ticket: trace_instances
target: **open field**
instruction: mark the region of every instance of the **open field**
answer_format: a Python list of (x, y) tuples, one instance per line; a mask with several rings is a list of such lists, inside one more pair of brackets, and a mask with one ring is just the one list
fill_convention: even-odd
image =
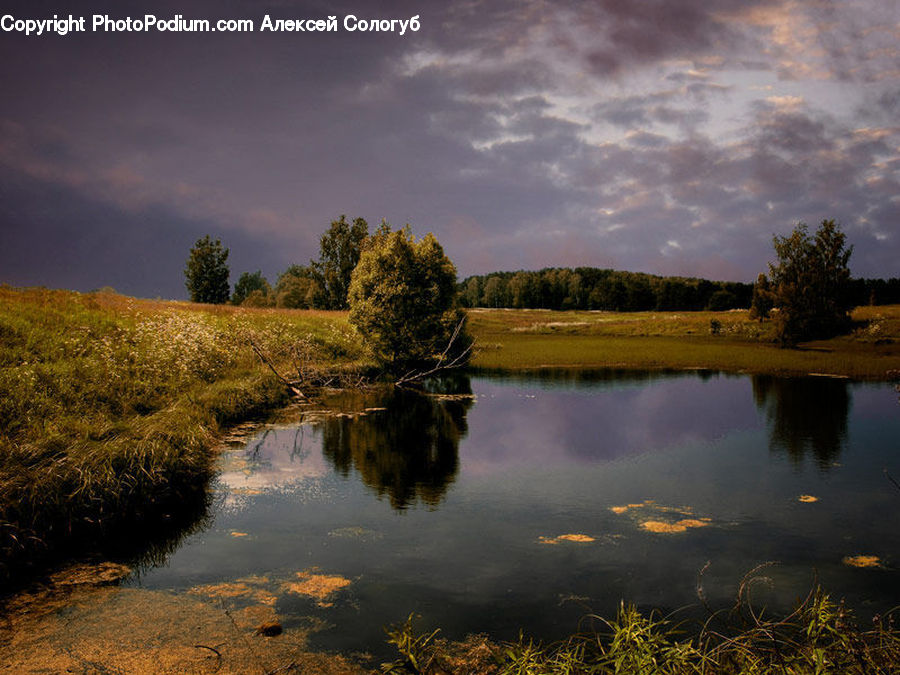
[(8, 560), (31, 557), (50, 550), (62, 539), (97, 535), (153, 512), (158, 518), (201, 493), (212, 471), (212, 447), (222, 426), (260, 415), (287, 401), (285, 388), (259, 361), (250, 347), (250, 338), (284, 369), (297, 358), (330, 369), (357, 364), (362, 348), (342, 313), (259, 310), (134, 299), (112, 294), (88, 294), (40, 289), (16, 290), (0, 286), (0, 573)]
[[(771, 323), (751, 320), (747, 311), (709, 312), (652, 312), (630, 313), (594, 312), (560, 312), (541, 310), (469, 310), (469, 329), (476, 336), (478, 351), (472, 365), (477, 369), (601, 368), (704, 369), (783, 375), (817, 373), (864, 379), (895, 379), (900, 368), (900, 305), (857, 308), (853, 313), (854, 327), (852, 334), (832, 339), (801, 344), (798, 349), (780, 349), (775, 342)], [(718, 322), (718, 330), (713, 334), (713, 322)]]

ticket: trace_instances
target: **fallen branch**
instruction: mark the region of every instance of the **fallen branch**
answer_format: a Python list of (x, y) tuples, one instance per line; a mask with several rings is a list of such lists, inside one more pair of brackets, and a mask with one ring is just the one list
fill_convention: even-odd
[(424, 379), (439, 372), (459, 367), (465, 364), (475, 344), (474, 340), (459, 354), (448, 361), (449, 356), (454, 344), (461, 333), (466, 317), (464, 316), (459, 322), (455, 328), (447, 345), (439, 357), (434, 367), (424, 371), (412, 370), (407, 373), (395, 381), (395, 386), (400, 386)]
[(254, 351), (263, 364), (265, 364), (276, 376), (283, 383), (298, 397), (307, 400), (309, 399), (302, 391), (295, 386), (297, 383), (288, 379), (280, 373), (278, 371), (251, 338), (248, 338), (251, 346)]

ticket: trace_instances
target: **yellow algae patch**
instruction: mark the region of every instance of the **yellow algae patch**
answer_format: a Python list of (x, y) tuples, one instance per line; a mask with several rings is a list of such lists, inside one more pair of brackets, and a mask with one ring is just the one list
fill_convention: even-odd
[(316, 574), (316, 567), (312, 569), (295, 573), (299, 581), (284, 582), (283, 587), (286, 591), (305, 596), (315, 599), (320, 607), (332, 607), (334, 602), (329, 602), (328, 598), (341, 589), (351, 584), (350, 580), (339, 575)]
[(798, 497), (798, 501), (805, 503), (813, 503), (818, 501), (818, 498), (814, 496), (805, 494)]
[(559, 544), (563, 542), (588, 543), (596, 541), (596, 538), (584, 534), (575, 533), (571, 534), (565, 534), (554, 537), (539, 537), (539, 543), (553, 545)]
[(700, 519), (686, 519), (680, 520), (677, 524), (685, 526), (687, 528), (696, 528), (705, 527), (710, 524), (710, 518), (702, 518)]
[(262, 589), (258, 589), (252, 595), (253, 599), (263, 605), (270, 607), (274, 607), (277, 601), (277, 596), (269, 591)]
[(618, 514), (622, 514), (626, 512), (631, 509), (635, 509), (640, 508), (651, 506), (655, 504), (655, 500), (645, 500), (644, 502), (638, 503), (630, 503), (626, 505), (622, 506), (614, 506), (609, 509), (614, 513)]
[(268, 584), (270, 580), (267, 575), (252, 574), (248, 576), (235, 580), (240, 583), (252, 584), (257, 585)]
[(641, 527), (649, 532), (658, 533), (678, 533), (685, 532), (688, 528), (684, 525), (673, 523), (669, 523), (661, 521), (649, 520), (641, 523)]
[(861, 568), (872, 568), (881, 567), (881, 562), (879, 556), (869, 555), (858, 555), (856, 556), (847, 556), (843, 558), (842, 562), (846, 565)]
[(188, 592), (193, 594), (202, 595), (213, 598), (232, 598), (252, 595), (254, 591), (251, 587), (244, 583), (236, 582), (221, 582), (223, 583), (205, 585), (192, 587)]
[(704, 527), (709, 525), (709, 519), (683, 519), (673, 523), (655, 520), (650, 520), (642, 522), (641, 527), (649, 532), (666, 534), (673, 533), (681, 533), (686, 531), (690, 528), (695, 528)]
[(209, 598), (226, 599), (240, 598), (245, 599), (251, 599), (263, 605), (274, 606), (277, 601), (277, 596), (266, 589), (260, 588), (254, 588), (246, 582), (257, 583), (253, 577), (235, 582), (226, 582), (192, 587), (188, 592), (192, 594), (205, 596)]

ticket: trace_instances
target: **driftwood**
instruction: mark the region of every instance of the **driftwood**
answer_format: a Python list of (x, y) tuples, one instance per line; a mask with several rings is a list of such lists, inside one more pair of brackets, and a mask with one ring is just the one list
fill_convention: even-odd
[(318, 369), (305, 366), (301, 363), (296, 364), (297, 377), (292, 379), (279, 372), (272, 362), (258, 345), (250, 338), (249, 343), (261, 362), (268, 367), (293, 395), (305, 401), (309, 401), (311, 397), (308, 392), (311, 390), (331, 387), (346, 388), (357, 388), (365, 384), (365, 377), (359, 373), (333, 372), (325, 372)]
[[(367, 379), (362, 375), (343, 373), (325, 373), (313, 368), (307, 368), (301, 363), (297, 363), (297, 377), (292, 379), (281, 373), (252, 337), (248, 337), (249, 344), (259, 359), (288, 389), (295, 396), (306, 401), (310, 400), (310, 396), (303, 390), (318, 389), (335, 386), (345, 388), (357, 388), (363, 385)], [(474, 340), (458, 354), (451, 357), (451, 352), (461, 334), (466, 319), (464, 317), (456, 326), (445, 348), (432, 367), (422, 370), (412, 369), (395, 381), (394, 385), (399, 387), (411, 385), (433, 375), (465, 365), (475, 345)]]
[(290, 380), (280, 373), (278, 371), (271, 362), (264, 354), (258, 345), (250, 337), (249, 342), (253, 350), (262, 363), (266, 365), (287, 388), (295, 395), (307, 401), (308, 397), (296, 386), (299, 383)]
[(403, 386), (421, 380), (438, 373), (465, 365), (475, 344), (474, 340), (459, 354), (453, 358), (449, 356), (454, 344), (462, 331), (466, 318), (462, 318), (456, 326), (447, 345), (432, 368), (425, 370), (411, 370), (394, 382), (395, 386)]

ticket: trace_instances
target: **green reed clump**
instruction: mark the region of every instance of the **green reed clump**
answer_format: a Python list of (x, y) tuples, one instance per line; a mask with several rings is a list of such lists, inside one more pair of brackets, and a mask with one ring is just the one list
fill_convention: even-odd
[[(894, 627), (893, 615), (875, 618), (870, 629), (862, 629), (842, 603), (835, 602), (818, 587), (792, 613), (782, 618), (765, 618), (751, 611), (713, 617), (690, 633), (685, 626), (653, 613), (646, 617), (631, 606), (622, 604), (613, 620), (592, 616), (605, 629), (577, 633), (562, 641), (547, 646), (521, 636), (515, 643), (493, 644), (478, 636), (457, 644), (435, 638), (436, 632), (417, 637), (409, 620), (388, 630), (389, 642), (397, 648), (402, 658), (383, 667), (384, 672), (423, 675), (478, 673), (501, 675), (721, 675), (784, 673), (798, 675), (900, 673), (900, 632)], [(722, 631), (709, 628), (716, 621), (724, 621)]]
[(343, 316), (323, 313), (278, 313), (140, 300), (114, 295), (0, 287), (0, 580), (8, 571), (7, 563), (53, 549), (60, 541), (99, 533), (131, 519), (151, 517), (178, 505), (186, 496), (203, 489), (212, 472), (212, 447), (221, 426), (262, 414), (287, 401), (286, 388), (259, 360), (249, 345), (251, 341), (265, 351), (276, 366), (290, 371), (300, 350), (306, 362), (323, 369), (345, 367), (361, 357), (362, 350)]

